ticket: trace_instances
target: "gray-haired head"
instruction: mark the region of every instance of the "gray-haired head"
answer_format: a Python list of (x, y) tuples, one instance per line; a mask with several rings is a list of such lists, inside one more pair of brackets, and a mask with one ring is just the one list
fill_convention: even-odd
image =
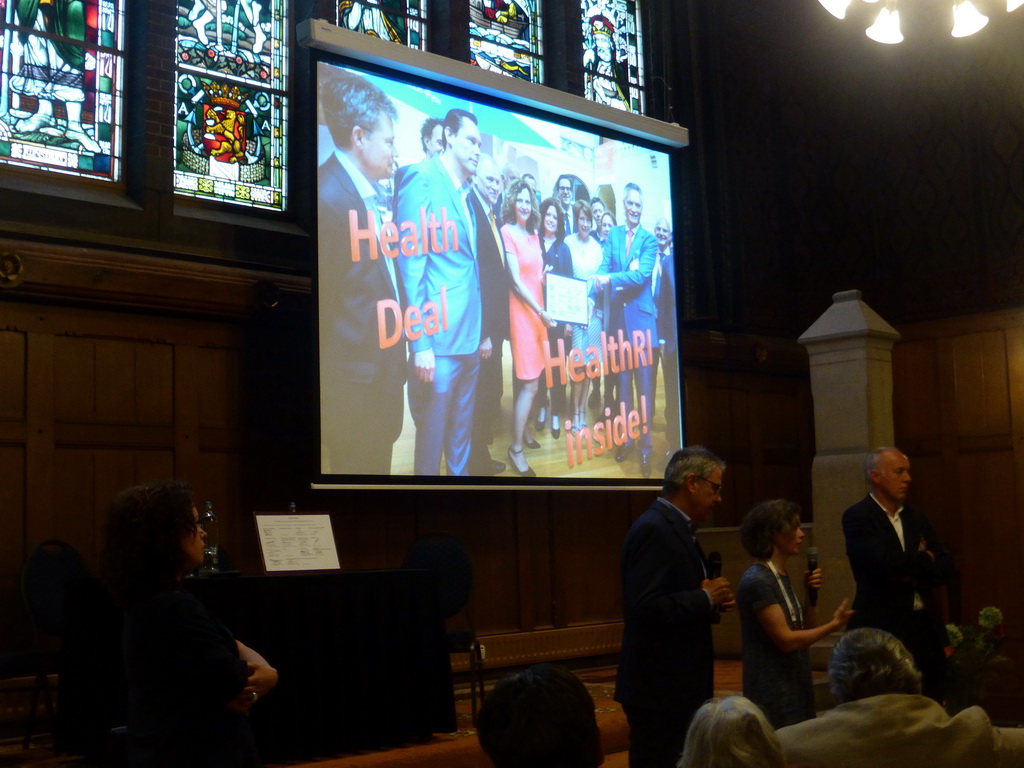
[(838, 704), (878, 695), (896, 693), (921, 694), (921, 675), (915, 666), (912, 656), (900, 640), (890, 633), (874, 628), (857, 628), (846, 632), (835, 646), (828, 667), (830, 689)]
[(684, 749), (677, 768), (769, 768), (784, 768), (785, 761), (778, 737), (760, 708), (748, 699), (741, 696), (732, 696), (722, 699), (712, 699), (704, 703), (695, 714), (688, 729)]
[(883, 446), (873, 450), (866, 455), (863, 468), (865, 480), (869, 485), (872, 484), (872, 472), (878, 469), (882, 458), (887, 452), (894, 451), (905, 456), (905, 454), (897, 448), (889, 446)]
[(684, 484), (688, 476), (693, 474), (701, 478), (707, 478), (716, 466), (724, 471), (726, 467), (725, 462), (703, 446), (695, 445), (676, 451), (672, 456), (666, 466), (663, 483), (663, 492), (664, 496), (670, 496), (679, 490)]

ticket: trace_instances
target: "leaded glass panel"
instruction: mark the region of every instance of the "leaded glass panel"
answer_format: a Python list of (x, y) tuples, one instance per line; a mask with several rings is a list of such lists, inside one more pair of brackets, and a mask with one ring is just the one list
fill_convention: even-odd
[(470, 46), (471, 62), (484, 69), (534, 82), (542, 82), (542, 34), (540, 18), (540, 0), (470, 0)]
[(286, 207), (287, 71), (287, 33), (286, 0), (178, 0), (176, 53), (177, 57), (174, 190), (180, 194), (281, 211)]
[(123, 0), (0, 0), (0, 162), (111, 181), (121, 179), (121, 112), (123, 60)]
[(642, 113), (644, 108), (643, 91), (644, 82), (641, 32), (639, 28), (637, 0), (581, 0), (583, 34), (584, 95), (593, 101), (624, 110)]
[(337, 10), (337, 26), (352, 30), (417, 49), (426, 50), (426, 0), (367, 0), (360, 2), (353, 0), (339, 0)]

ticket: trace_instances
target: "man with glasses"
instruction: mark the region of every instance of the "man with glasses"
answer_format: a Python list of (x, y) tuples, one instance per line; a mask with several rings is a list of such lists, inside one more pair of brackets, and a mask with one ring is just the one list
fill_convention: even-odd
[(682, 750), (689, 721), (702, 703), (713, 695), (713, 650), (711, 626), (718, 613), (735, 607), (732, 587), (727, 579), (713, 575), (696, 535), (696, 527), (707, 521), (720, 498), (725, 462), (702, 446), (692, 446), (676, 452), (666, 466), (662, 494), (632, 526), (623, 545), (621, 559), (624, 611), (624, 629), (615, 696), (622, 704), (630, 726), (629, 768), (674, 768)]
[(942, 703), (945, 685), (945, 649), (948, 639), (934, 589), (948, 582), (955, 575), (951, 555), (942, 544), (923, 511), (905, 503), (911, 480), (909, 458), (896, 448), (884, 447), (868, 453), (865, 463), (865, 477), (872, 490), (865, 498), (845, 511), (842, 521), (847, 553), (857, 585), (850, 628), (869, 627), (885, 630), (900, 639), (911, 653), (922, 676), (922, 694)]
[(573, 207), (575, 201), (575, 197), (573, 189), (573, 179), (569, 176), (564, 174), (559, 176), (556, 182), (555, 195), (560, 205), (566, 235), (574, 234)]

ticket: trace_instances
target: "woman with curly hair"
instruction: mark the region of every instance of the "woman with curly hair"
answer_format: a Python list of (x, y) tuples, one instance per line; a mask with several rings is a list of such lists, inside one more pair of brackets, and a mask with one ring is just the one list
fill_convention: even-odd
[[(827, 622), (817, 625), (815, 604), (798, 598), (788, 573), (787, 560), (799, 553), (804, 536), (800, 522), (800, 506), (783, 498), (761, 502), (751, 509), (741, 523), (740, 532), (741, 543), (755, 561), (743, 575), (737, 587), (736, 598), (740, 616), (743, 654), (743, 694), (763, 709), (772, 724), (776, 729), (815, 717), (811, 671), (808, 647), (831, 633), (842, 630), (853, 613), (849, 608), (849, 599), (844, 599)], [(821, 569), (803, 571), (801, 575), (806, 591), (821, 588)]]
[(115, 600), (124, 607), (124, 660), (129, 690), (127, 747), (130, 766), (153, 767), (202, 766), (212, 768), (248, 768), (261, 765), (247, 716), (248, 710), (277, 684), (277, 673), (260, 654), (238, 641), (189, 593), (180, 588), (183, 577), (202, 564), (205, 538), (193, 501), (191, 487), (182, 481), (170, 480), (127, 488), (109, 503), (101, 559), (101, 573)]
[(521, 179), (511, 185), (505, 196), (502, 213), (506, 222), (500, 230), (507, 255), (507, 265), (513, 286), (510, 298), (510, 341), (515, 377), (520, 385), (514, 399), (512, 441), (507, 454), (519, 475), (531, 477), (536, 475), (523, 454), (523, 445), (539, 448), (539, 444), (527, 432), (529, 417), (539, 386), (539, 380), (544, 368), (544, 346), (547, 342), (547, 329), (556, 325), (544, 308), (543, 290), (545, 267), (538, 231), (540, 217), (534, 192), (529, 183)]

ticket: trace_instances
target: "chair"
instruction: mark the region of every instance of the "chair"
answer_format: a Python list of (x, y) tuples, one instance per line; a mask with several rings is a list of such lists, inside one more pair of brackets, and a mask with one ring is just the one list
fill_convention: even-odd
[(446, 620), (461, 612), (465, 614), (468, 629), (447, 631), (448, 653), (466, 653), (469, 657), (472, 712), (472, 723), (476, 725), (478, 705), (477, 701), (479, 688), (479, 702), (483, 704), (484, 694), (483, 669), (483, 653), (473, 625), (468, 605), (473, 580), (472, 563), (462, 541), (451, 534), (443, 532), (434, 532), (422, 536), (413, 543), (405, 557), (402, 568), (432, 570), (437, 573), (439, 590), (439, 605), (442, 616)]
[[(89, 573), (80, 555), (71, 545), (59, 540), (47, 540), (36, 546), (29, 555), (23, 567), (21, 577), (21, 595), (36, 632), (35, 646), (40, 647), (40, 634), (59, 638), (63, 636), (65, 628), (65, 589), (70, 582), (87, 578)], [(52, 697), (48, 676), (59, 673), (59, 653), (55, 651), (34, 650), (25, 652), (4, 655), (0, 660), (0, 677), (34, 677), (31, 704), (23, 747), (27, 749), (31, 742), (39, 696), (43, 695), (48, 721), (54, 723)]]

